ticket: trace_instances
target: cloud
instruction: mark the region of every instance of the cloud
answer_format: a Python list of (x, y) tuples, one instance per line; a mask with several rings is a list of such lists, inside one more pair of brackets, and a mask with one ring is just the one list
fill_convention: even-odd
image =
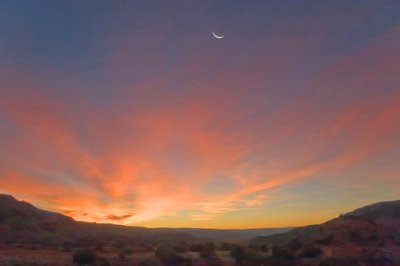
[(116, 222), (120, 222), (127, 219), (128, 218), (132, 217), (134, 215), (132, 214), (118, 215), (114, 215), (110, 214), (112, 215), (107, 215), (106, 217), (107, 219), (115, 222), (116, 220)]
[[(391, 29), (380, 36), (361, 52), (338, 56), (334, 62), (327, 60), (315, 77), (302, 71), (316, 72), (313, 68), (292, 69), (295, 62), (309, 62), (306, 58), (319, 55), (310, 52), (309, 44), (317, 48), (324, 36), (307, 37), (290, 30), (278, 40), (260, 40), (260, 45), (271, 47), (250, 58), (237, 56), (230, 59), (243, 65), (242, 69), (236, 68), (236, 64), (224, 64), (219, 56), (220, 50), (207, 43), (205, 49), (182, 58), (174, 70), (155, 67), (170, 62), (162, 55), (143, 53), (132, 63), (135, 53), (130, 50), (131, 39), (126, 40), (124, 49), (116, 49), (106, 56), (106, 79), (113, 88), (95, 90), (83, 81), (74, 83), (75, 88), (63, 79), (55, 81), (45, 74), (26, 74), (23, 67), (8, 70), (11, 74), (2, 81), (0, 104), (2, 131), (6, 133), (0, 140), (0, 186), (3, 190), (52, 210), (63, 212), (79, 220), (136, 224), (175, 215), (188, 210), (193, 220), (217, 220), (225, 214), (261, 206), (289, 186), (310, 180), (323, 179), (326, 173), (337, 173), (358, 164), (368, 168), (364, 161), (399, 146), (400, 96), (396, 91), (400, 69), (399, 46), (398, 29)], [(121, 74), (114, 69), (134, 69), (143, 62), (143, 70), (140, 80), (119, 79)], [(165, 41), (165, 36), (160, 38), (143, 51), (157, 50)], [(278, 53), (283, 46), (290, 54)], [(227, 51), (234, 53), (236, 47), (227, 47)], [(385, 176), (395, 176), (392, 172)]]

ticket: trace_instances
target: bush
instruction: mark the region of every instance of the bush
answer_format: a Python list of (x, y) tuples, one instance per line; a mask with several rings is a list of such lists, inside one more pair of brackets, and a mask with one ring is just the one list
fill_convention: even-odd
[(174, 247), (174, 250), (179, 253), (183, 253), (187, 251), (186, 250), (185, 246), (181, 245), (178, 245)]
[(203, 258), (211, 258), (216, 257), (215, 249), (215, 245), (212, 243), (209, 243), (205, 244), (200, 252), (200, 257)]
[(247, 259), (246, 255), (245, 248), (240, 246), (236, 246), (230, 253), (230, 256), (235, 259), (235, 260), (237, 263), (241, 263), (245, 261)]
[(102, 242), (98, 242), (94, 245), (96, 246), (94, 247), (96, 251), (101, 252), (103, 251), (104, 244)]
[(334, 239), (332, 235), (329, 235), (325, 237), (317, 240), (315, 241), (318, 242), (320, 244), (324, 245), (328, 245), (333, 243)]
[(277, 246), (273, 246), (272, 249), (272, 257), (275, 258), (292, 259), (293, 257), (293, 256), (286, 248)]
[(110, 261), (106, 258), (104, 257), (100, 257), (102, 258), (99, 258), (96, 265), (103, 266), (111, 266), (111, 265)]
[(70, 252), (71, 250), (72, 243), (68, 242), (63, 242), (62, 245), (62, 251), (65, 252)]
[(223, 241), (220, 245), (218, 250), (223, 251), (231, 251), (237, 246), (235, 245), (230, 243), (224, 242)]
[(47, 222), (40, 225), (40, 226), (43, 230), (54, 233), (55, 232), (56, 232), (58, 225), (56, 222)]
[(204, 247), (200, 244), (193, 244), (189, 246), (188, 249), (189, 251), (194, 252), (201, 252), (201, 251), (203, 248)]
[(253, 249), (250, 249), (239, 246), (237, 246), (231, 251), (230, 256), (235, 259), (236, 263), (241, 264), (241, 263), (250, 262), (258, 259), (257, 254)]
[(125, 260), (125, 258), (128, 254), (129, 255), (133, 254), (133, 252), (131, 248), (127, 246), (126, 246), (122, 248), (117, 251), (118, 255), (120, 260)]
[(82, 249), (75, 251), (73, 254), (73, 262), (79, 265), (92, 265), (95, 263), (96, 257), (94, 252), (90, 249)]
[(301, 249), (302, 245), (300, 241), (296, 238), (292, 240), (287, 244), (289, 245), (287, 245), (289, 249), (292, 253), (300, 249)]
[(152, 258), (146, 258), (142, 260), (143, 261), (138, 262), (137, 266), (158, 266), (160, 265), (158, 261), (156, 259)]
[(215, 266), (219, 266), (224, 265), (222, 261), (217, 257), (211, 257), (207, 258), (202, 258), (197, 262), (199, 263), (198, 265)]
[(260, 246), (260, 250), (263, 252), (268, 252), (269, 248), (267, 245), (264, 244)]
[(186, 259), (180, 255), (172, 249), (167, 247), (161, 247), (156, 250), (155, 255), (163, 265), (170, 266), (182, 266), (191, 265), (191, 261), (190, 259)]
[(359, 240), (360, 236), (358, 232), (356, 231), (351, 231), (350, 233), (349, 231), (348, 240), (351, 241), (355, 242)]
[(300, 256), (304, 258), (315, 258), (319, 256), (323, 253), (322, 250), (316, 247), (309, 247), (305, 249)]
[(54, 237), (51, 237), (51, 235), (45, 234), (44, 235), (40, 235), (37, 240), (39, 245), (43, 247), (52, 247), (56, 245), (56, 241)]
[(5, 210), (1, 209), (0, 210), (0, 223), (6, 220), (6, 216), (7, 218)]
[(129, 255), (133, 254), (133, 251), (127, 243), (122, 241), (118, 241), (114, 243), (114, 248), (116, 252), (117, 253), (120, 260), (125, 260), (125, 258), (128, 254)]

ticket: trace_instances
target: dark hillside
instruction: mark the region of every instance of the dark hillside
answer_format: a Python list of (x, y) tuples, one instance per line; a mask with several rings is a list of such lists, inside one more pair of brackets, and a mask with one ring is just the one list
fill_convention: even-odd
[(300, 263), (292, 265), (304, 265), (301, 263), (310, 263), (310, 265), (400, 265), (400, 200), (377, 203), (360, 208), (324, 223), (323, 224), (298, 228), (285, 233), (262, 237), (253, 238), (251, 242), (254, 245), (260, 245), (279, 246), (275, 248), (282, 254), (285, 254), (285, 258), (291, 258), (293, 263)]
[(228, 229), (224, 230), (218, 229), (178, 228), (150, 228), (109, 224), (101, 224), (75, 221), (71, 218), (57, 213), (42, 210), (24, 201), (20, 201), (9, 195), (0, 194), (0, 237), (0, 242), (7, 243), (39, 244), (50, 245), (63, 245), (63, 243), (70, 243), (70, 245), (83, 245), (97, 241), (106, 242), (113, 240), (118, 239), (130, 242), (144, 242), (152, 244), (168, 244), (182, 242), (191, 242), (206, 241), (211, 239), (218, 240), (233, 240), (250, 239), (258, 235), (267, 235), (278, 232), (285, 232), (291, 228), (242, 229)]
[(365, 219), (369, 219), (373, 220), (381, 218), (388, 218), (399, 219), (400, 217), (400, 200), (399, 200), (394, 201), (381, 202), (362, 207), (357, 209), (351, 212), (344, 215), (346, 217), (356, 217)]

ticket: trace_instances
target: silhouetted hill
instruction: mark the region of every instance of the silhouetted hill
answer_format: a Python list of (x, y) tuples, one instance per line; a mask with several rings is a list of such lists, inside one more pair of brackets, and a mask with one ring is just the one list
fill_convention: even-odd
[(0, 220), (4, 225), (4, 223), (20, 221), (22, 220), (31, 224), (31, 225), (43, 223), (47, 223), (51, 222), (63, 224), (73, 223), (74, 221), (72, 218), (58, 213), (47, 211), (41, 210), (26, 202), (17, 200), (13, 197), (9, 195), (0, 194)]
[(45, 211), (39, 209), (26, 202), (18, 201), (10, 195), (0, 195), (0, 241), (7, 243), (29, 243), (34, 244), (43, 243), (50, 244), (56, 242), (64, 241), (68, 239), (66, 231), (72, 232), (76, 222), (71, 218), (57, 213)]
[(366, 206), (355, 210), (320, 225), (309, 226), (297, 228), (285, 233), (255, 238), (250, 242), (254, 245), (279, 245), (278, 251), (286, 255), (286, 258), (293, 258), (308, 259), (310, 264), (317, 263), (326, 263), (326, 265), (400, 265), (400, 200), (394, 201), (382, 202)]
[[(142, 227), (134, 227), (110, 224), (102, 224), (83, 222), (78, 222), (67, 216), (57, 213), (41, 210), (26, 202), (20, 201), (9, 195), (0, 195), (0, 242), (12, 244), (13, 243), (51, 246), (64, 244), (80, 246), (88, 243), (105, 242), (110, 240), (139, 241), (146, 241), (157, 237), (158, 232), (154, 230)], [(170, 237), (166, 231), (164, 239), (160, 238), (160, 244), (164, 240), (169, 243), (174, 242), (184, 241), (195, 238), (185, 233), (175, 232)]]
[(381, 202), (362, 207), (357, 209), (351, 212), (344, 215), (346, 217), (355, 217), (374, 220), (382, 218), (400, 219), (400, 200), (397, 200), (393, 201)]
[(341, 216), (337, 218), (320, 225), (313, 225), (296, 228), (287, 232), (269, 235), (270, 236), (260, 236), (253, 239), (254, 242), (272, 244), (284, 244), (295, 238), (309, 236), (317, 233), (324, 228), (331, 228), (348, 226), (349, 228), (354, 227), (354, 223), (361, 224), (363, 223), (371, 225), (378, 225), (390, 228), (399, 225), (400, 229), (400, 199), (395, 201), (381, 202), (362, 207)]
[(178, 243), (183, 241), (187, 242), (204, 241), (211, 239), (229, 240), (236, 239), (250, 239), (259, 235), (267, 235), (278, 232), (284, 232), (291, 228), (247, 229), (231, 229), (227, 230), (213, 229), (181, 228), (150, 228), (118, 225), (112, 224), (101, 224), (76, 221), (67, 216), (57, 213), (41, 210), (26, 202), (16, 200), (13, 196), (0, 194), (0, 242), (7, 243), (18, 243), (35, 244), (58, 245), (65, 243), (73, 243), (77, 245), (101, 240), (106, 241), (113, 239), (122, 239), (126, 241), (146, 242), (150, 243), (167, 244)]

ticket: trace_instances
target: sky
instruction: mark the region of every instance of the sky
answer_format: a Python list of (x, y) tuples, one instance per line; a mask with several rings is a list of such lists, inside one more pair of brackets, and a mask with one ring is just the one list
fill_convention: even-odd
[[(49, 1), (4, 1), (0, 1), (0, 193), (10, 194), (44, 209), (63, 213), (77, 220), (157, 227), (246, 228), (297, 226), (322, 222), (358, 207), (379, 201), (400, 199), (400, 0), (318, 1), (277, 0), (273, 1)], [(212, 31), (225, 38), (214, 39)]]

